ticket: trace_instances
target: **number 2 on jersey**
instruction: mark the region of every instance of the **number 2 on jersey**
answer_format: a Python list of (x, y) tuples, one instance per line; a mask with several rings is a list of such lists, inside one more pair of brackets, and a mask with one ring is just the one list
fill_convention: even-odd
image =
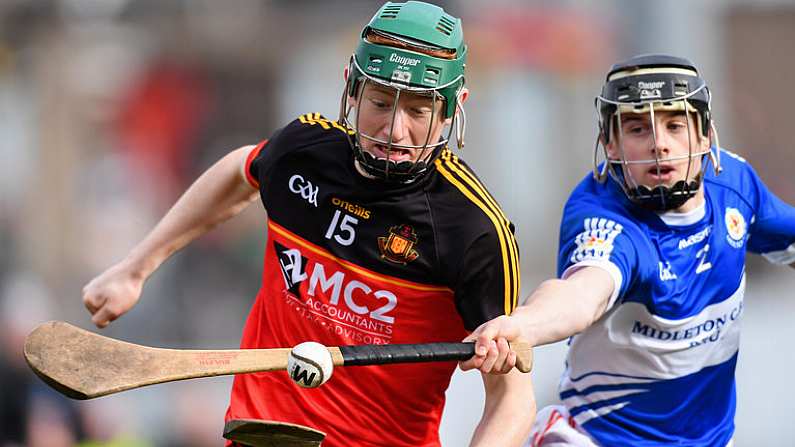
[[(332, 239), (332, 236), (340, 245), (349, 246), (354, 242), (356, 234), (354, 226), (358, 223), (358, 219), (343, 213), (339, 210), (336, 210), (331, 222), (326, 232), (325, 237), (327, 239)], [(343, 218), (340, 220), (340, 215)]]
[(699, 274), (711, 268), (712, 268), (712, 264), (707, 261), (707, 254), (709, 250), (709, 244), (707, 244), (696, 253), (696, 257), (701, 259), (696, 269), (696, 274)]

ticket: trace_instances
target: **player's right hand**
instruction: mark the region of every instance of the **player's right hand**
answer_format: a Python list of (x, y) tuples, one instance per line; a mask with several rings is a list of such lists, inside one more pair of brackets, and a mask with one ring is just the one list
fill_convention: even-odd
[(140, 296), (145, 278), (138, 274), (126, 264), (120, 263), (111, 267), (89, 282), (83, 289), (83, 303), (92, 316), (92, 322), (99, 328), (103, 328), (133, 307), (137, 302)]
[(459, 363), (459, 367), (464, 371), (475, 369), (488, 374), (506, 374), (515, 366), (516, 354), (508, 347), (510, 342), (524, 339), (521, 322), (517, 318), (503, 315), (483, 324), (463, 340), (467, 342), (475, 341), (475, 356), (468, 360)]

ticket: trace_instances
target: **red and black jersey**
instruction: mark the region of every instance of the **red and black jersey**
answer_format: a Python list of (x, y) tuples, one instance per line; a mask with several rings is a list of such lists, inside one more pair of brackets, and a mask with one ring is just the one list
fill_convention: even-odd
[[(268, 216), (268, 235), (263, 274), (263, 282), (244, 329), (241, 348), (290, 347), (309, 339), (328, 346), (372, 344), (457, 341), (482, 323), (503, 314), (509, 314), (517, 304), (519, 277), (518, 251), (511, 224), (485, 188), (463, 161), (446, 149), (427, 174), (412, 183), (397, 185), (366, 178), (357, 172), (345, 128), (316, 114), (307, 114), (289, 124), (252, 151), (245, 167), (250, 182), (259, 188)], [(330, 381), (316, 389), (299, 389), (284, 372), (239, 375), (235, 379), (227, 418), (256, 418), (291, 422), (314, 427), (329, 433), (324, 445), (436, 446), (444, 395), (456, 362), (336, 368)]]

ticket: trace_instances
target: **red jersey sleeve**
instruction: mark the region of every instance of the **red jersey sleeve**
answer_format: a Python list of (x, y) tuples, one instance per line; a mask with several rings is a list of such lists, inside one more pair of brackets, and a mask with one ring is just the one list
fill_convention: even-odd
[(253, 162), (258, 156), (265, 146), (266, 146), (268, 142), (267, 138), (254, 147), (249, 153), (246, 159), (244, 170), (247, 181), (256, 189), (260, 189), (260, 185), (258, 177), (256, 175), (256, 171), (252, 171), (252, 166)]

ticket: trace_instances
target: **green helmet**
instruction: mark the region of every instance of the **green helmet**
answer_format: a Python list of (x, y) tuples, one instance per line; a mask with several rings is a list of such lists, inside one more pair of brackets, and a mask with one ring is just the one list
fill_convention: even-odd
[[(449, 140), (454, 128), (458, 131), (459, 146), (463, 144), (463, 112), (458, 97), (464, 85), (464, 74), (467, 48), (464, 43), (461, 20), (448, 14), (441, 7), (418, 1), (409, 1), (404, 3), (388, 2), (381, 7), (362, 31), (358, 45), (350, 61), (347, 82), (341, 105), (341, 121), (356, 132), (356, 141), (352, 143), (358, 161), (367, 173), (378, 177), (405, 182), (412, 180), (425, 171)], [(428, 96), (444, 101), (441, 111), (443, 117), (453, 119), (447, 138), (437, 142), (426, 141), (422, 146), (400, 146), (390, 141), (379, 140), (358, 131), (358, 118), (352, 123), (349, 117), (352, 108), (346, 106), (346, 97), (356, 97), (367, 83), (378, 84), (395, 90), (398, 96), (404, 91)], [(393, 147), (416, 149), (430, 149), (430, 156), (415, 162), (405, 162), (395, 163), (388, 159), (377, 159), (362, 149), (360, 137)], [(457, 110), (462, 111), (462, 120), (455, 123)]]

